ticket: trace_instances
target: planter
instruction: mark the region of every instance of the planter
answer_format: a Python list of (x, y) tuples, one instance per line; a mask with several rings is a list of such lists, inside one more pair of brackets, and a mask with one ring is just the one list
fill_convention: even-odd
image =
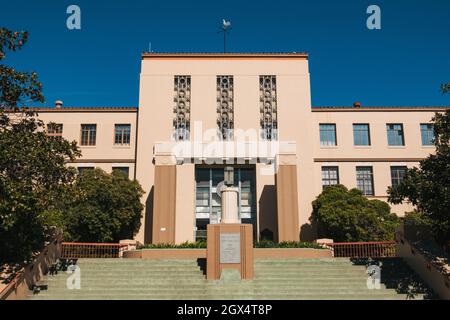
[[(166, 260), (175, 259), (193, 259), (206, 258), (206, 249), (142, 249), (138, 250), (124, 251), (123, 258)], [(328, 258), (332, 257), (331, 250), (324, 249), (304, 248), (254, 248), (254, 259), (278, 259), (301, 258)]]

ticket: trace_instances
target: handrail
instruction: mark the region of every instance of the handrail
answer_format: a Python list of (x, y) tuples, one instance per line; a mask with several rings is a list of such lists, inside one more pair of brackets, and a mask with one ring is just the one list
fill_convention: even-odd
[(364, 258), (385, 258), (396, 257), (396, 241), (372, 241), (368, 242), (345, 242), (325, 243), (322, 244), (332, 249), (334, 257)]
[(24, 277), (24, 272), (23, 268), (22, 270), (18, 271), (11, 281), (3, 288), (0, 291), (0, 300), (3, 300), (3, 297), (7, 295), (10, 291), (16, 289), (22, 277)]
[(83, 245), (101, 246), (122, 246), (120, 247), (128, 246), (128, 244), (112, 243), (98, 243), (80, 242), (62, 242), (63, 245), (78, 245), (85, 246)]
[(31, 262), (16, 273), (12, 279), (5, 287), (0, 290), (0, 300), (9, 299), (12, 295), (14, 299), (20, 299), (24, 298), (26, 290), (30, 289), (38, 281), (39, 281), (48, 269), (48, 264), (50, 263), (59, 257), (59, 247), (61, 243), (62, 233), (58, 228), (53, 239), (53, 240), (47, 243), (37, 256), (34, 256)]
[(361, 245), (374, 244), (394, 244), (397, 242), (393, 241), (371, 241), (367, 242), (341, 242), (325, 243), (328, 245), (332, 245), (330, 246), (337, 245), (358, 245), (363, 244)]
[(94, 258), (117, 258), (121, 257), (122, 252), (124, 248), (129, 246), (128, 244), (112, 243), (94, 243), (72, 242), (63, 242), (61, 248), (61, 258), (64, 259)]

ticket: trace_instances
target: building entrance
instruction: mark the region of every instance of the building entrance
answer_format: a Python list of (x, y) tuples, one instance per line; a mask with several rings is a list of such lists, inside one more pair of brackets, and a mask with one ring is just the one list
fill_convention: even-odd
[[(218, 191), (218, 187), (224, 180), (224, 166), (204, 167), (206, 166), (197, 166), (195, 170), (196, 188), (196, 240), (206, 240), (206, 225), (220, 223), (221, 219), (221, 197)], [(253, 230), (256, 230), (256, 222), (257, 218), (256, 211), (256, 201), (255, 166), (234, 166), (234, 187), (237, 187), (239, 191), (238, 200), (239, 215), (242, 223), (248, 223), (253, 225)]]

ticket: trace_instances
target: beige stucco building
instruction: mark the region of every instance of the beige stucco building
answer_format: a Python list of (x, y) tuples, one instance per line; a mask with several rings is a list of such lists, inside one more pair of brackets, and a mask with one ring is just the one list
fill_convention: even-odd
[[(279, 54), (171, 54), (146, 53), (142, 55), (139, 108), (75, 108), (71, 107), (41, 108), (38, 115), (45, 121), (60, 124), (51, 127), (50, 134), (59, 135), (79, 143), (83, 156), (71, 165), (81, 168), (99, 167), (108, 171), (117, 168), (127, 171), (130, 177), (138, 180), (146, 192), (142, 200), (146, 207), (141, 228), (136, 237), (141, 243), (164, 242), (179, 243), (204, 237), (207, 224), (220, 222), (220, 196), (217, 190), (223, 180), (224, 166), (234, 166), (234, 185), (239, 188), (239, 212), (242, 222), (254, 224), (254, 239), (269, 238), (276, 240), (310, 240), (315, 238), (315, 228), (310, 225), (311, 203), (326, 185), (340, 183), (350, 188), (359, 187), (368, 198), (387, 199), (386, 189), (401, 180), (405, 167), (418, 166), (418, 161), (434, 151), (430, 121), (435, 112), (443, 112), (447, 107), (367, 107), (356, 104), (344, 107), (311, 107), (308, 55), (299, 53)], [(393, 206), (393, 211), (401, 215), (412, 209), (409, 204)]]

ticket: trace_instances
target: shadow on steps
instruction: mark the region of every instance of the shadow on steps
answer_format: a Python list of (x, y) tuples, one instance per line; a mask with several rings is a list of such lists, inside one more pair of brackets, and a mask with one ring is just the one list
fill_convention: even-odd
[(411, 269), (403, 259), (399, 258), (380, 258), (372, 259), (351, 259), (353, 265), (363, 265), (367, 266), (372, 265), (376, 265), (380, 267), (381, 275), (380, 283), (385, 285), (389, 289), (395, 289), (398, 294), (406, 294), (408, 299), (416, 299), (417, 297), (429, 300), (430, 299), (439, 299), (439, 297), (429, 288), (415, 271)]

